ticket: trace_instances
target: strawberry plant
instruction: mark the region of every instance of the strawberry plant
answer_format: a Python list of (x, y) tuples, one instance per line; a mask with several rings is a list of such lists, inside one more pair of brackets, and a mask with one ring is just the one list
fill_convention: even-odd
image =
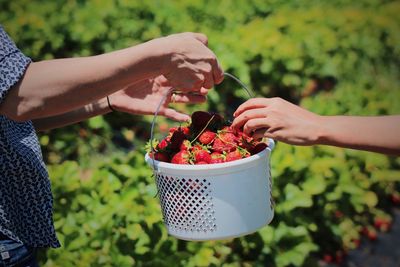
[[(295, 147), (278, 143), (271, 157), (274, 197), (276, 204), (274, 219), (271, 224), (246, 237), (215, 242), (187, 242), (169, 238), (161, 219), (161, 213), (151, 172), (143, 160), (144, 144), (149, 138), (151, 118), (115, 113), (70, 126), (40, 134), (40, 141), (53, 185), (55, 226), (63, 248), (41, 253), (42, 266), (316, 266), (319, 260), (338, 262), (346, 258), (345, 252), (379, 236), (379, 231), (391, 231), (391, 207), (400, 205), (400, 159), (371, 153), (328, 147)], [(129, 1), (123, 0), (101, 1), (80, 0), (38, 1), (26, 0), (10, 1), (0, 0), (0, 22), (22, 51), (36, 61), (54, 58), (93, 55), (137, 44), (162, 35), (185, 31), (204, 32), (209, 38), (209, 46), (218, 57), (223, 68), (243, 80), (257, 96), (281, 96), (319, 114), (328, 115), (377, 115), (400, 114), (399, 66), (400, 54), (400, 5), (398, 1), (343, 0), (303, 1)], [(205, 107), (175, 105), (189, 114), (196, 110), (210, 110), (227, 117), (249, 96), (228, 80), (210, 92)], [(199, 149), (212, 145), (219, 135), (216, 128), (211, 128), (215, 139), (198, 137)], [(169, 141), (160, 139), (160, 149), (154, 157), (162, 161), (170, 161), (172, 155), (162, 153)], [(224, 162), (232, 150), (226, 153), (212, 152), (210, 163)], [(167, 135), (171, 122), (160, 118), (160, 134)], [(194, 145), (184, 141), (178, 149), (193, 150)], [(241, 138), (238, 142), (249, 151), (249, 139)], [(189, 135), (191, 129), (180, 126), (184, 136)], [(251, 154), (263, 150), (261, 143)], [(210, 128), (221, 119), (216, 117)]]

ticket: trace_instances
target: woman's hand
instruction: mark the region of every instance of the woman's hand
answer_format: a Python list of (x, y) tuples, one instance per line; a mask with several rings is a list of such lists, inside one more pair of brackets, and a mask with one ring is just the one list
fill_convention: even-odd
[(209, 41), (205, 35), (198, 33), (178, 33), (151, 41), (155, 50), (161, 50), (164, 56), (161, 70), (161, 74), (167, 78), (175, 89), (187, 92), (190, 91), (200, 92), (202, 94), (206, 94), (208, 90), (212, 88), (215, 84), (219, 84), (223, 79), (223, 71), (219, 64), (215, 55), (207, 46)]
[(318, 142), (320, 131), (319, 131), (321, 116), (315, 114), (289, 102), (280, 98), (254, 98), (247, 101), (240, 106), (234, 114), (235, 118), (232, 125), (237, 128), (243, 127), (243, 131), (247, 134), (251, 135), (256, 138), (266, 137), (287, 143), (297, 145), (312, 145)]
[(160, 109), (158, 114), (177, 121), (186, 121), (191, 118), (189, 115), (179, 112), (167, 106), (171, 103), (202, 103), (206, 101), (206, 96), (202, 95), (197, 95), (189, 93), (176, 94), (172, 94), (171, 88), (171, 83), (163, 76), (159, 76), (153, 79), (144, 80), (134, 84), (126, 88), (116, 92), (109, 96), (110, 102), (113, 108), (116, 110), (133, 114), (149, 115), (153, 115), (160, 102), (165, 94), (169, 94)]

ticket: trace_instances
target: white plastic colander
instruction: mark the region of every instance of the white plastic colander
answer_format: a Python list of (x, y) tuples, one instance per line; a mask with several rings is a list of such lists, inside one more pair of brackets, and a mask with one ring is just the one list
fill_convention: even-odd
[[(269, 160), (274, 144), (271, 139), (268, 147), (259, 153), (250, 157), (230, 162), (205, 165), (184, 165), (155, 161), (155, 169), (156, 181), (160, 199), (164, 222), (170, 234), (178, 238), (186, 240), (214, 240), (232, 238), (252, 233), (271, 222), (274, 214), (274, 204), (271, 194), (272, 186)], [(146, 154), (146, 162), (153, 167), (153, 160)]]
[[(270, 167), (270, 155), (274, 147), (274, 141), (270, 138), (268, 147), (257, 154), (244, 159), (223, 163), (200, 165), (185, 165), (162, 162), (150, 158), (148, 154), (145, 155), (145, 160), (153, 169), (156, 181), (164, 222), (170, 235), (174, 236), (180, 239), (201, 241), (233, 238), (254, 232), (271, 222), (274, 214), (274, 202), (271, 194), (272, 186)], [(248, 91), (242, 83), (229, 74), (224, 74), (237, 80)], [(152, 134), (154, 125), (153, 119)]]

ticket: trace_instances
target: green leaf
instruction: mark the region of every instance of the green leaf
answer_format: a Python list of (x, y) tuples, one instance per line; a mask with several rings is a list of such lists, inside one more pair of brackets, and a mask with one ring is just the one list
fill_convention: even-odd
[(314, 175), (308, 179), (302, 184), (302, 188), (303, 188), (305, 192), (311, 195), (315, 195), (323, 193), (325, 191), (327, 184), (325, 180), (322, 176), (316, 175)]
[(400, 182), (400, 171), (396, 170), (377, 170), (371, 173), (371, 181), (375, 183), (380, 182)]
[(365, 193), (363, 199), (366, 205), (371, 208), (376, 206), (378, 202), (378, 199), (376, 193), (372, 192), (373, 191), (369, 191)]
[(311, 207), (313, 203), (312, 200), (311, 195), (304, 191), (300, 190), (300, 188), (293, 184), (287, 184), (284, 190), (285, 194), (285, 202), (281, 204), (283, 211), (289, 212), (293, 209), (300, 207)]
[(102, 116), (98, 116), (94, 117), (90, 119), (89, 118), (88, 124), (89, 122), (89, 127), (93, 129), (98, 129), (102, 128), (106, 124)]

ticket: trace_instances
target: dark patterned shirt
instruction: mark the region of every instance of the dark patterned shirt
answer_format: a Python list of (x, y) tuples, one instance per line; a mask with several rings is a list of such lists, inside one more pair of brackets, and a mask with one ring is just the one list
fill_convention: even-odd
[[(52, 197), (48, 175), (42, 156), (36, 133), (31, 121), (23, 122), (16, 122), (0, 114), (0, 232), (12, 239), (33, 247), (59, 247), (59, 243), (56, 237), (52, 217)], [(8, 92), (21, 78), (31, 61), (28, 57), (24, 56), (11, 40), (0, 25), (0, 105), (5, 98)]]

